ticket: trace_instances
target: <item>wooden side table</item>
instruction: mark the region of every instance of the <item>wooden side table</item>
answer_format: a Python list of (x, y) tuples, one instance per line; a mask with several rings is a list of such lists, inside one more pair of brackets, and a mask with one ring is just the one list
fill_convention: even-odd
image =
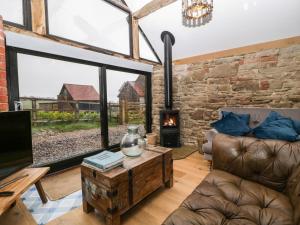
[(7, 197), (0, 197), (0, 216), (16, 202), (20, 197), (31, 185), (35, 184), (41, 199), (43, 203), (47, 203), (47, 199), (43, 189), (40, 182), (41, 178), (46, 175), (50, 168), (49, 167), (46, 167), (42, 168), (28, 168), (21, 170), (10, 176), (1, 181), (0, 184), (5, 183), (15, 178), (23, 175), (28, 174), (29, 175), (11, 184), (0, 190), (1, 191), (12, 191), (15, 193), (11, 196)]
[(126, 157), (124, 160), (123, 167), (119, 167), (106, 172), (100, 172), (97, 168), (84, 163), (81, 166), (83, 198), (83, 210), (87, 213), (96, 209), (105, 216), (107, 225), (120, 225), (120, 216), (139, 202), (143, 200), (147, 196), (162, 186), (171, 187), (173, 186), (173, 172), (172, 149), (158, 147), (162, 149), (147, 149), (140, 157), (132, 158)]

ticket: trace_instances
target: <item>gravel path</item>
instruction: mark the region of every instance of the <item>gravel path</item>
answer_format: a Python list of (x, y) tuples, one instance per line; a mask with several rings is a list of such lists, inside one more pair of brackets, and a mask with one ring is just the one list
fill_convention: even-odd
[[(34, 133), (32, 137), (33, 145), (33, 156), (34, 166), (42, 165), (42, 164), (59, 161), (73, 157), (77, 155), (81, 155), (90, 152), (101, 149), (101, 137), (99, 128), (94, 129), (86, 130), (81, 130), (70, 132), (61, 133), (50, 131), (46, 131), (35, 134)], [(109, 142), (113, 144), (117, 144), (126, 132), (128, 126), (109, 127)], [(141, 132), (143, 134), (143, 128)]]

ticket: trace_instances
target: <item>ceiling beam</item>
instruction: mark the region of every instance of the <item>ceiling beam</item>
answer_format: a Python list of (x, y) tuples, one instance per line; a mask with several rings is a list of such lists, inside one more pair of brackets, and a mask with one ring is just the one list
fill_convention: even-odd
[(46, 24), (45, 1), (43, 0), (31, 0), (31, 4), (32, 20), (32, 31), (41, 35), (46, 35)]
[(152, 1), (148, 3), (140, 9), (137, 11), (133, 13), (133, 17), (137, 19), (140, 19), (162, 8), (176, 1), (177, 0), (152, 0)]
[(139, 41), (139, 29), (138, 20), (133, 17), (132, 16), (131, 22), (132, 20), (132, 47), (133, 53), (132, 55), (134, 59), (138, 59), (140, 58)]

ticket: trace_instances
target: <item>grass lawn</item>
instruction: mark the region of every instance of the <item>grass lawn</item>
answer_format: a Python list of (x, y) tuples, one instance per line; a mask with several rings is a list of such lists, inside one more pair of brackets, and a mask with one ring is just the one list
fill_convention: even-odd
[(65, 123), (49, 124), (37, 126), (33, 126), (32, 129), (33, 134), (38, 133), (42, 131), (46, 131), (65, 132), (70, 132), (78, 130), (86, 130), (90, 129), (99, 128), (100, 126), (99, 122), (75, 122), (71, 123)]
[[(89, 122), (79, 121), (77, 122), (67, 122), (55, 123), (51, 123), (40, 125), (36, 125), (32, 126), (32, 133), (35, 134), (44, 131), (48, 131), (61, 132), (59, 133), (66, 132), (70, 132), (78, 130), (87, 130), (96, 128), (100, 128), (100, 122)], [(119, 125), (117, 121), (116, 120), (112, 120), (110, 121), (109, 122), (109, 127), (115, 127)], [(140, 120), (136, 120), (136, 121), (133, 120), (128, 123), (130, 124), (139, 124), (144, 123)]]

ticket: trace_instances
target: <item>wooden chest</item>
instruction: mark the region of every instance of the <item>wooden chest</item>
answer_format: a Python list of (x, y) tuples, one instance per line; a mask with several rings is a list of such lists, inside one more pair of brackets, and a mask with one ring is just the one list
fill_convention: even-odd
[(96, 209), (105, 216), (107, 224), (120, 224), (120, 215), (122, 214), (160, 187), (164, 185), (171, 188), (173, 184), (173, 171), (172, 150), (167, 148), (147, 146), (149, 147), (140, 157), (134, 158), (125, 157), (125, 158), (123, 167), (119, 167), (107, 172), (100, 172), (97, 168), (83, 163), (81, 167), (82, 179), (83, 203), (83, 210), (88, 213), (94, 209)]

